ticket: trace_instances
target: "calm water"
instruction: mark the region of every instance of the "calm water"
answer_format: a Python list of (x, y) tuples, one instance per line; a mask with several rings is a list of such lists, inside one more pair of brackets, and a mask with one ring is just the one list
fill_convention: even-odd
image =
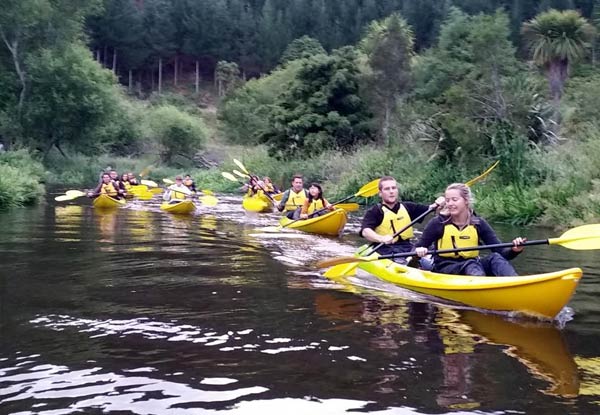
[[(394, 414), (456, 413), (501, 414), (600, 414), (600, 301), (600, 261), (595, 251), (577, 252), (554, 246), (531, 247), (515, 263), (521, 274), (581, 266), (585, 273), (575, 296), (561, 316), (565, 328), (424, 302), (420, 297), (361, 274), (361, 284), (343, 287), (324, 278), (311, 265), (321, 258), (350, 254), (360, 242), (356, 237), (357, 213), (341, 239), (267, 232), (263, 227), (276, 224), (276, 215), (248, 216), (242, 211), (239, 198), (219, 197), (219, 206), (200, 208), (191, 218), (179, 218), (160, 212), (157, 201), (131, 205), (113, 213), (96, 212), (84, 198), (77, 204), (56, 206), (51, 195), (46, 206), (0, 213), (0, 414), (8, 414), (236, 414), (336, 414), (351, 413)], [(548, 229), (498, 229), (505, 240), (519, 233), (536, 240), (560, 235)]]

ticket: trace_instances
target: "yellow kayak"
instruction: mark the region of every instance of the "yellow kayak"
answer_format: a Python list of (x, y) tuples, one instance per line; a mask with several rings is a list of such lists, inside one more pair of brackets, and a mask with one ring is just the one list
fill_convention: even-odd
[(310, 219), (293, 221), (285, 216), (280, 219), (280, 225), (285, 228), (298, 230), (310, 233), (313, 233), (325, 235), (338, 236), (342, 232), (347, 220), (347, 213), (342, 209), (336, 209), (322, 216), (318, 216)]
[(175, 203), (168, 203), (166, 202), (161, 204), (160, 209), (167, 212), (177, 214), (188, 214), (194, 212), (196, 208), (195, 204), (189, 200), (186, 200)]
[(95, 208), (104, 209), (115, 208), (127, 205), (125, 199), (115, 199), (105, 194), (101, 194), (93, 200), (93, 205)]
[(478, 308), (499, 311), (513, 311), (546, 319), (553, 319), (570, 300), (582, 275), (581, 269), (573, 268), (551, 273), (523, 276), (509, 277), (483, 277), (441, 274), (421, 270), (394, 263), (390, 260), (382, 260), (360, 263), (358, 267), (381, 279), (411, 290)]
[(255, 212), (271, 212), (273, 207), (272, 203), (268, 197), (263, 194), (257, 194), (252, 196), (244, 196), (242, 202), (242, 206), (246, 211)]

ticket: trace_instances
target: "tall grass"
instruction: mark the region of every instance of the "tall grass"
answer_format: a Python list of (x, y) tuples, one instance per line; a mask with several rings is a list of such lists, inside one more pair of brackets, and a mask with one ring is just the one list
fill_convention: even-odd
[(45, 188), (42, 183), (42, 179), (44, 175), (44, 169), (41, 163), (33, 159), (29, 152), (24, 150), (13, 151), (0, 153), (0, 209), (29, 205), (35, 203), (43, 197)]

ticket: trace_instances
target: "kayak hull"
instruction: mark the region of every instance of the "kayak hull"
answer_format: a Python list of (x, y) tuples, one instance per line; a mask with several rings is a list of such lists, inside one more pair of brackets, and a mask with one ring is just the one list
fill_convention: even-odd
[(421, 270), (394, 263), (391, 259), (360, 263), (359, 268), (383, 280), (408, 289), (474, 307), (496, 311), (517, 312), (545, 319), (553, 319), (570, 300), (582, 276), (582, 270), (578, 268), (573, 268), (550, 273), (511, 277), (483, 277), (441, 274)]
[(115, 199), (105, 194), (101, 194), (93, 200), (93, 207), (100, 209), (108, 209), (121, 207), (126, 205), (126, 201), (123, 199)]
[(286, 217), (281, 218), (280, 223), (281, 226), (289, 229), (293, 229), (309, 233), (333, 236), (338, 236), (342, 232), (347, 220), (347, 213), (342, 209), (335, 209), (335, 210), (324, 215), (304, 220), (293, 221)]
[(250, 212), (266, 213), (272, 211), (272, 204), (268, 197), (261, 195), (254, 195), (252, 196), (244, 196), (242, 201), (242, 205), (243, 209)]
[(160, 209), (167, 212), (177, 214), (189, 214), (195, 211), (196, 207), (192, 201), (188, 200), (184, 200), (173, 204), (167, 203), (161, 203)]

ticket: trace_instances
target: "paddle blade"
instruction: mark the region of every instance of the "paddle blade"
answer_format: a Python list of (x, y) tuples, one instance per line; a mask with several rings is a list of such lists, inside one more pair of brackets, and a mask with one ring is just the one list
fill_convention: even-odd
[(372, 261), (376, 259), (375, 257), (357, 257), (351, 256), (353, 257), (340, 257), (332, 258), (320, 261), (316, 263), (316, 268), (328, 268), (336, 265), (345, 264), (364, 262), (368, 262)]
[(246, 179), (250, 177), (250, 176), (241, 172), (237, 170), (233, 170), (233, 173), (242, 178)]
[(202, 189), (201, 192), (206, 195), (214, 195), (214, 192), (210, 190), (206, 189)]
[(589, 224), (573, 228), (565, 232), (558, 238), (554, 238), (548, 239), (548, 242), (551, 246), (557, 244), (569, 249), (578, 250), (589, 250), (600, 249), (600, 224)]
[(61, 195), (54, 198), (54, 200), (60, 202), (72, 200), (76, 199), (78, 196), (67, 195), (65, 194), (66, 195)]
[(167, 178), (164, 178), (162, 179), (163, 183), (171, 185), (175, 183), (171, 180)]
[(149, 200), (153, 198), (154, 194), (154, 193), (147, 191), (148, 192), (143, 192), (135, 194), (135, 196), (141, 200)]
[(273, 200), (278, 201), (278, 202), (281, 201), (283, 194), (284, 193), (280, 193), (272, 195)]
[(146, 176), (150, 171), (152, 168), (152, 166), (149, 166), (145, 168), (139, 173), (140, 178), (141, 177)]
[(249, 175), (250, 174), (248, 170), (245, 167), (239, 160), (235, 159), (233, 159), (233, 162), (245, 173)]
[(356, 269), (359, 263), (354, 263), (350, 264), (342, 264), (334, 266), (328, 269), (323, 275), (329, 278), (337, 278), (345, 276), (352, 276), (356, 274)]
[(215, 196), (209, 195), (204, 195), (206, 196), (199, 197), (199, 200), (203, 205), (208, 206), (216, 206), (218, 202), (218, 200)]
[(362, 186), (359, 190), (354, 196), (359, 197), (370, 197), (374, 196), (378, 194), (379, 190), (378, 188), (380, 179), (376, 179)]
[(145, 180), (145, 179), (140, 181), (141, 185), (144, 185), (148, 187), (158, 187), (158, 184), (155, 182), (151, 180)]
[(355, 211), (359, 209), (359, 207), (358, 203), (341, 203), (336, 205), (337, 208), (345, 210), (347, 212), (351, 212)]
[(86, 195), (86, 193), (79, 190), (68, 190), (64, 193), (67, 195), (77, 197), (81, 197)]
[(232, 174), (228, 172), (222, 172), (221, 175), (226, 179), (234, 182), (238, 182), (238, 179)]
[(268, 205), (266, 202), (260, 199), (256, 198), (245, 198), (243, 201), (243, 208), (248, 211), (253, 212), (260, 212), (266, 209)]
[(480, 175), (475, 178), (472, 179), (465, 183), (469, 187), (485, 179), (491, 172), (499, 163), (500, 161), (498, 160), (490, 167), (486, 170)]

